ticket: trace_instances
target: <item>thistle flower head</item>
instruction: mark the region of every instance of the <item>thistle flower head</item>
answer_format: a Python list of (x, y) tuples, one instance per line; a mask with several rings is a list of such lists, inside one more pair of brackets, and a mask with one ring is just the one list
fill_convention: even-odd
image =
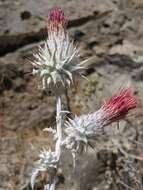
[(33, 190), (35, 182), (37, 175), (38, 177), (39, 172), (48, 171), (50, 174), (50, 172), (52, 169), (56, 169), (57, 167), (58, 159), (55, 152), (53, 152), (50, 150), (43, 149), (39, 155), (39, 159), (36, 165), (35, 164), (35, 169), (33, 171), (31, 178), (31, 185)]
[(98, 110), (92, 114), (84, 115), (77, 117), (77, 116), (73, 119), (68, 119), (68, 121), (66, 121), (65, 128), (66, 137), (63, 143), (65, 147), (73, 151), (78, 151), (79, 147), (84, 144), (88, 144), (89, 141), (93, 139), (94, 141), (95, 136), (99, 130), (115, 121), (117, 121), (120, 119), (124, 118), (127, 114), (129, 110), (134, 108), (137, 106), (137, 102), (136, 98), (133, 94), (132, 90), (130, 89), (123, 89), (116, 95), (112, 96), (109, 100), (105, 101), (104, 105)]
[(84, 64), (79, 62), (79, 52), (76, 46), (74, 46), (74, 43), (69, 40), (69, 37), (66, 29), (66, 25), (67, 21), (66, 22), (65, 16), (63, 12), (60, 8), (55, 8), (50, 11), (48, 18), (48, 22), (47, 26), (48, 32), (48, 38), (44, 44), (44, 45), (39, 47), (37, 53), (34, 54), (34, 60), (30, 61), (33, 65), (34, 66), (33, 73), (34, 74), (39, 75), (42, 81), (42, 87), (45, 88), (51, 85), (53, 86), (51, 87), (56, 87), (62, 84), (64, 86), (69, 85), (74, 82), (73, 81), (74, 75), (79, 73), (80, 70), (83, 69), (82, 64)]

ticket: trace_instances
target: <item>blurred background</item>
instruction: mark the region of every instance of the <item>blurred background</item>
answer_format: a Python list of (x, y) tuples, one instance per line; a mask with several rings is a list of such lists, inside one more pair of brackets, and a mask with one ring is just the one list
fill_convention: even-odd
[[(75, 40), (80, 50), (81, 61), (90, 57), (87, 65), (88, 67), (84, 74), (90, 80), (79, 79), (75, 88), (68, 89), (63, 96), (63, 100), (65, 108), (78, 115), (90, 112), (97, 110), (104, 100), (115, 93), (119, 88), (131, 86), (138, 98), (139, 102), (139, 108), (135, 110), (123, 121), (119, 123), (120, 127), (117, 129), (117, 124), (105, 130), (104, 133), (97, 137), (96, 150), (89, 150), (88, 153), (77, 159), (77, 167), (73, 172), (71, 154), (64, 152), (59, 173), (59, 179), (57, 183), (57, 189), (68, 190), (142, 190), (142, 175), (143, 177), (142, 164), (143, 156), (142, 151), (143, 141), (142, 137), (143, 133), (142, 103), (143, 93), (143, 0), (56, 0), (0, 0), (0, 190), (31, 190), (29, 183), (32, 169), (34, 163), (37, 159), (41, 147), (45, 146), (49, 147), (53, 144), (52, 137), (42, 131), (43, 128), (53, 126), (55, 122), (55, 99), (53, 95), (50, 91), (46, 92), (38, 88), (37, 79), (31, 74), (32, 68), (26, 57), (32, 57), (32, 54), (38, 45), (42, 44), (44, 39), (46, 39), (46, 21), (49, 10), (53, 7), (61, 7), (64, 11), (69, 21), (68, 28), (71, 38)], [(37, 182), (36, 189), (41, 190), (46, 177), (39, 177)]]

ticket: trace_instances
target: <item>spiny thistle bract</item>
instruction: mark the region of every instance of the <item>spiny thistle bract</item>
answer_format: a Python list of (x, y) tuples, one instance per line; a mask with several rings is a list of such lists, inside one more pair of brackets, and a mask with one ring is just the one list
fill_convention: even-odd
[(67, 22), (65, 18), (65, 16), (63, 12), (60, 8), (55, 8), (50, 11), (48, 18), (47, 28), (48, 32), (48, 37), (46, 41), (43, 46), (39, 46), (37, 53), (33, 54), (34, 58), (31, 62), (34, 67), (33, 72), (33, 74), (35, 74), (39, 75), (42, 80), (42, 86), (44, 89), (50, 86), (55, 87), (61, 85), (65, 87), (66, 85), (70, 86), (72, 82), (73, 84), (74, 74), (79, 74), (79, 71), (83, 69), (82, 64), (83, 66), (84, 62), (80, 62), (79, 57), (79, 52), (78, 48), (74, 45), (74, 43), (69, 40), (69, 36), (67, 31), (66, 28)]

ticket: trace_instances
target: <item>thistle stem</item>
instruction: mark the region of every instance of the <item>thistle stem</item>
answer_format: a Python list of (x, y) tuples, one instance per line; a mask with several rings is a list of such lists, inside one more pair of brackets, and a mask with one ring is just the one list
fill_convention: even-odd
[(57, 155), (59, 161), (61, 153), (61, 151), (62, 134), (62, 123), (61, 108), (61, 96), (59, 95), (57, 96), (56, 109), (56, 117), (57, 131), (57, 136), (58, 138), (56, 142), (55, 151)]

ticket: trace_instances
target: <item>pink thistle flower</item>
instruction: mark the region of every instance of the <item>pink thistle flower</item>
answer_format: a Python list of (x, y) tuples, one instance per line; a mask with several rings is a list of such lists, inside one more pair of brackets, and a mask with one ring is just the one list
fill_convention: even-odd
[(32, 63), (33, 67), (33, 74), (40, 76), (42, 87), (45, 89), (49, 87), (53, 89), (53, 90), (58, 88), (62, 86), (63, 87), (69, 86), (74, 83), (74, 80), (75, 76), (80, 74), (80, 71), (84, 69), (84, 64), (85, 64), (87, 60), (80, 62), (79, 55), (79, 49), (75, 46), (73, 41), (70, 41), (67, 29), (66, 28), (67, 22), (63, 11), (59, 8), (52, 8), (48, 16), (47, 26), (48, 32), (47, 40), (45, 41), (44, 45), (40, 46), (39, 45), (38, 51), (32, 56), (34, 56), (34, 60), (30, 61)]
[(113, 96), (105, 102), (101, 109), (102, 110), (104, 114), (102, 115), (101, 119), (105, 121), (105, 123), (110, 123), (117, 120), (122, 119), (126, 116), (129, 110), (134, 109), (137, 105), (137, 100), (133, 93), (133, 91), (129, 88), (127, 89), (123, 89), (117, 94)]
[(63, 143), (67, 149), (69, 149), (76, 152), (79, 149), (80, 145), (86, 144), (86, 145), (91, 141), (89, 140), (94, 140), (98, 132), (103, 128), (107, 126), (113, 122), (118, 121), (121, 119), (125, 118), (125, 117), (129, 111), (129, 110), (134, 109), (137, 105), (137, 100), (133, 93), (134, 92), (130, 89), (122, 89), (120, 92), (113, 96), (109, 99), (102, 105), (100, 109), (93, 113), (85, 115), (77, 116), (76, 115), (74, 119), (68, 119), (65, 123), (65, 128), (64, 130), (66, 135), (67, 135)]

